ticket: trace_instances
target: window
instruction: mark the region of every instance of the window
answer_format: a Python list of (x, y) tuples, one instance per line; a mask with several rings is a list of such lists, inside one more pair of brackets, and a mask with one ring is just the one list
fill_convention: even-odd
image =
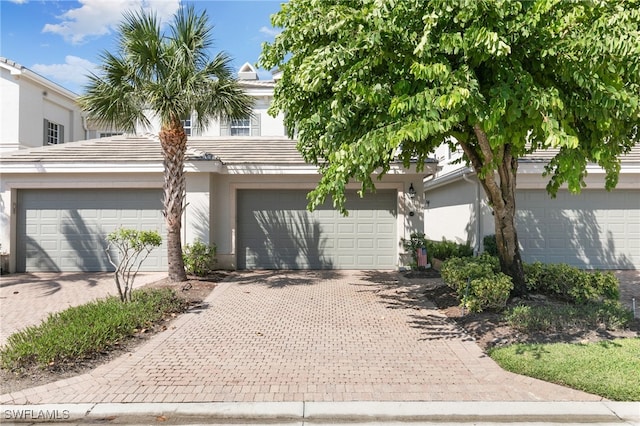
[(221, 123), (221, 136), (260, 136), (260, 115), (252, 115), (252, 116), (239, 119), (235, 119), (227, 120)]
[(192, 128), (193, 130), (192, 124), (192, 120), (191, 116), (190, 116), (183, 120), (181, 120), (181, 123), (184, 129), (186, 136), (192, 136)]
[(123, 135), (123, 133), (121, 132), (98, 132), (98, 138), (102, 138), (116, 136)]
[(56, 123), (50, 121), (45, 119), (44, 122), (44, 145), (52, 145), (64, 143), (64, 126), (60, 124)]
[(230, 136), (251, 136), (251, 123), (249, 118), (236, 119), (232, 119), (230, 123)]

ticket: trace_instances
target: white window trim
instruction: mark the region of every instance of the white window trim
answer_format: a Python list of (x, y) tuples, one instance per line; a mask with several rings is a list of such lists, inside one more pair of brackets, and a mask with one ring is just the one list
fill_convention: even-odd
[(44, 119), (44, 145), (55, 145), (64, 143), (64, 125)]

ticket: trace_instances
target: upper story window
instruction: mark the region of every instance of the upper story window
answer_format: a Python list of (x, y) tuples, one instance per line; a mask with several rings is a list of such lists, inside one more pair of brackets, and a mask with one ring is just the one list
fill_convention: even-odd
[(238, 119), (232, 119), (230, 123), (230, 136), (251, 136), (251, 125), (250, 118), (246, 118)]
[(239, 119), (233, 119), (224, 121), (221, 125), (221, 136), (260, 136), (260, 115), (252, 115), (252, 116)]
[(190, 116), (183, 120), (181, 120), (181, 123), (184, 129), (186, 136), (192, 136), (192, 129), (193, 131), (192, 122), (192, 117)]
[(121, 132), (98, 132), (98, 138), (102, 138), (116, 136), (123, 135), (123, 133)]
[(64, 143), (64, 126), (60, 124), (56, 123), (50, 121), (45, 119), (44, 122), (44, 145), (52, 145)]

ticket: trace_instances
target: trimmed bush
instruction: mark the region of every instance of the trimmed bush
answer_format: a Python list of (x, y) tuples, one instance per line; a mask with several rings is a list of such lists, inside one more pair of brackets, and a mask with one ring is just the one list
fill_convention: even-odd
[(198, 240), (191, 244), (186, 244), (183, 250), (183, 259), (186, 272), (193, 275), (200, 276), (205, 276), (215, 268), (217, 248), (215, 244), (208, 245)]
[(504, 308), (508, 299), (513, 286), (511, 278), (500, 271), (499, 260), (495, 257), (484, 254), (478, 257), (453, 257), (444, 262), (441, 271), (442, 278), (448, 286), (455, 290), (461, 305), (472, 312), (479, 312), (486, 309), (497, 310)]
[(507, 275), (500, 272), (491, 277), (476, 278), (470, 282), (470, 294), (462, 297), (460, 303), (472, 312), (480, 312), (484, 310), (499, 310), (505, 307), (513, 285), (511, 278)]
[(543, 294), (574, 303), (583, 304), (590, 302), (605, 300), (619, 300), (619, 282), (612, 272), (587, 272), (566, 264), (543, 264), (539, 262), (530, 264), (524, 264), (525, 280), (529, 291)]
[(434, 258), (444, 261), (453, 257), (469, 257), (473, 256), (473, 248), (468, 244), (461, 244), (451, 241), (449, 241), (443, 238), (442, 241), (433, 241), (429, 240), (426, 242), (427, 252), (430, 260)]

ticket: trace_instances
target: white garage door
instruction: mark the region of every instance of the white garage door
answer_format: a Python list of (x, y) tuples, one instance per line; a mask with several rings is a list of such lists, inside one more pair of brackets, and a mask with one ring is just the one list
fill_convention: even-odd
[(566, 263), (588, 269), (640, 269), (640, 192), (632, 190), (617, 190), (611, 191), (584, 189), (580, 195), (573, 195), (565, 191), (559, 192), (556, 199), (551, 199), (544, 190), (518, 190), (517, 195), (517, 230), (524, 260), (531, 262), (535, 260), (550, 263)]
[(349, 192), (346, 206), (349, 210), (349, 216), (343, 217), (328, 203), (311, 212), (307, 211), (306, 191), (292, 190), (240, 190), (238, 194), (237, 212), (238, 234), (238, 269), (395, 269), (397, 262), (396, 212), (397, 199), (396, 190), (380, 190), (375, 194), (369, 194), (360, 199), (355, 192)]
[[(17, 272), (44, 271), (110, 271), (114, 269), (109, 262), (105, 252), (106, 236), (118, 227), (131, 228), (141, 230), (157, 230), (164, 237), (164, 219), (162, 213), (161, 190), (153, 189), (82, 190), (70, 189), (31, 189), (18, 191), (17, 240)], [(166, 249), (164, 245), (155, 249), (145, 261), (141, 270), (154, 271), (166, 270)]]

